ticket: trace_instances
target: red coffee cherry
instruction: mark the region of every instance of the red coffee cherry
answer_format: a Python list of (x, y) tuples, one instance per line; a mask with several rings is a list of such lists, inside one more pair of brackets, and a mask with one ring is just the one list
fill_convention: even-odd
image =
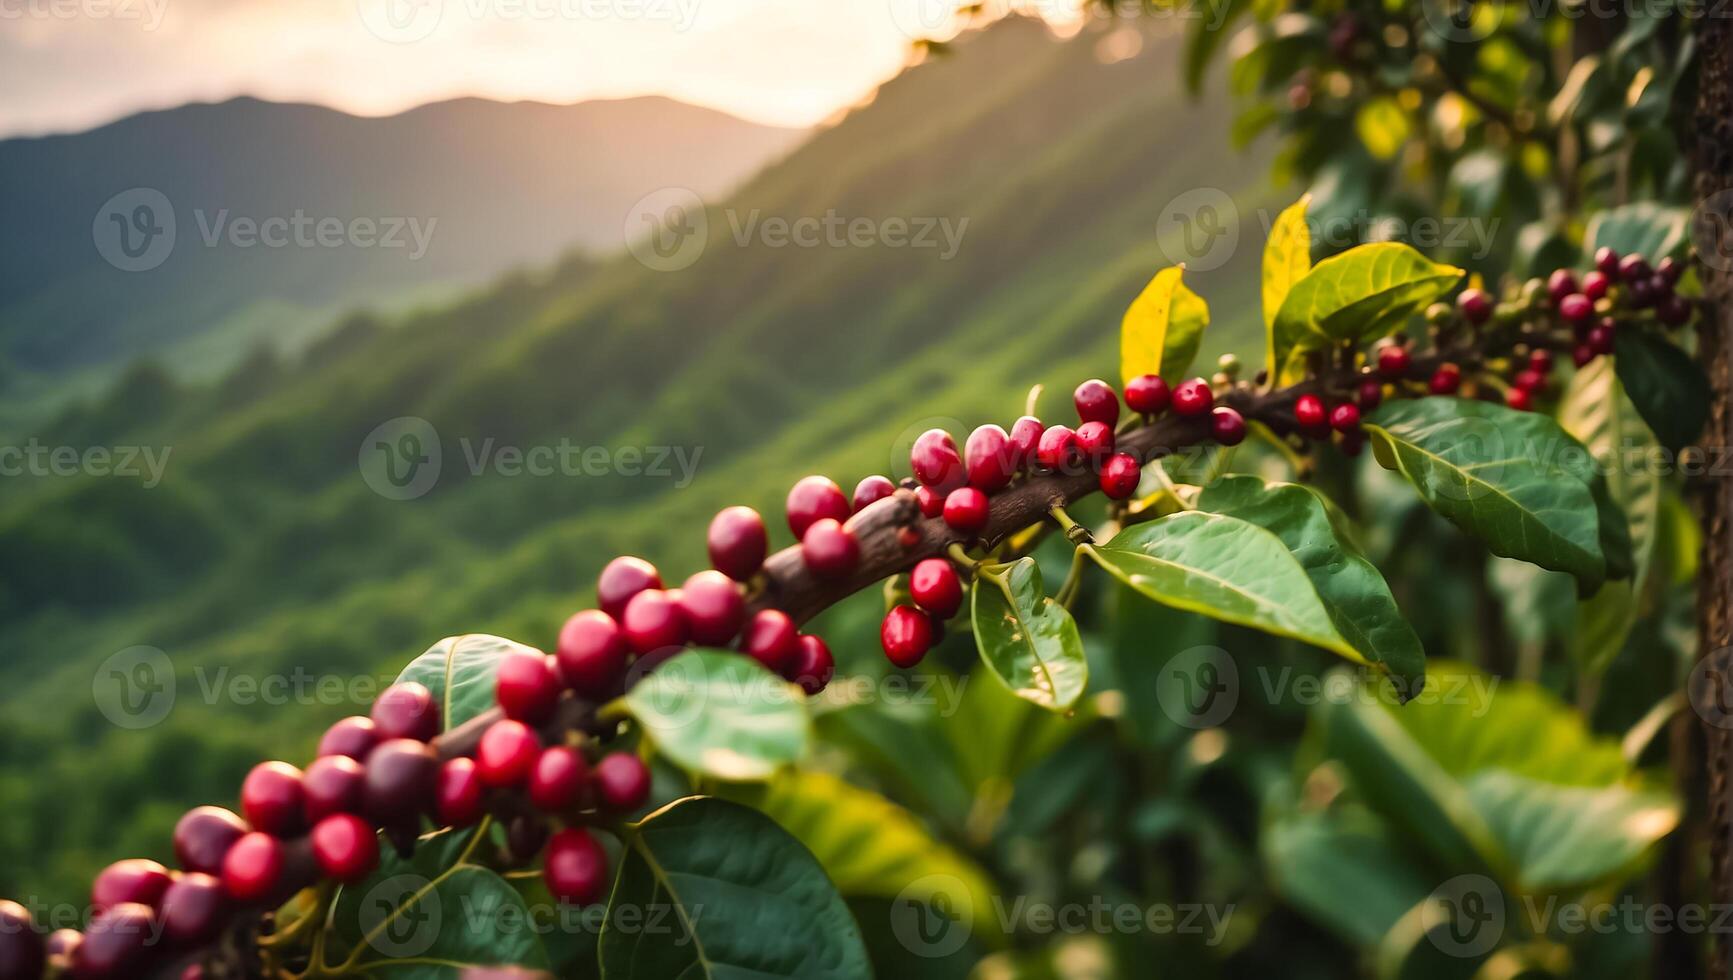
[(1077, 441), (1076, 433), (1069, 427), (1062, 425), (1055, 425), (1046, 428), (1039, 437), (1037, 448), (1037, 461), (1042, 468), (1060, 472), (1073, 472), (1082, 464), (1082, 451)]
[(1661, 259), (1655, 266), (1655, 272), (1669, 285), (1676, 285), (1683, 273), (1683, 265), (1670, 256)]
[(523, 815), (511, 820), (506, 830), (507, 850), (516, 863), (527, 863), (540, 853), (548, 838), (548, 828), (546, 822), (538, 816)]
[(180, 818), (173, 833), (174, 847), (179, 864), (184, 870), (220, 874), (223, 860), (229, 848), (251, 829), (240, 817), (229, 810), (212, 806), (200, 806), (189, 811)]
[(1573, 348), (1572, 357), (1574, 365), (1579, 368), (1584, 367), (1595, 358), (1596, 352), (1587, 342), (1578, 344)]
[(484, 788), (480, 780), (474, 760), (465, 756), (446, 761), (440, 769), (437, 782), (435, 814), (441, 825), (456, 828), (468, 827), (478, 823), (485, 813)]
[(306, 830), (303, 774), (299, 769), (284, 762), (273, 761), (257, 764), (247, 777), (241, 789), (242, 814), (253, 828), (282, 837), (296, 836)]
[(376, 824), (384, 827), (414, 829), (418, 827), (421, 815), (434, 812), (440, 768), (440, 762), (433, 748), (425, 743), (409, 739), (395, 739), (382, 743), (373, 751), (364, 767), (366, 779), (363, 794), (363, 814)]
[(360, 813), (364, 804), (365, 771), (362, 765), (348, 756), (335, 755), (318, 758), (308, 767), (302, 780), (306, 823), (310, 825), (336, 813)]
[(1364, 448), (1365, 438), (1363, 431), (1356, 431), (1351, 433), (1338, 434), (1337, 444), (1343, 455), (1350, 457), (1358, 457)]
[(244, 836), (231, 848), (226, 856), (221, 877), (225, 890), (235, 901), (246, 904), (266, 902), (277, 893), (284, 880), (286, 860), (282, 842), (267, 833), (251, 832)]
[(601, 610), (585, 610), (570, 617), (562, 628), (559, 638), (556, 659), (562, 679), (581, 696), (594, 700), (609, 698), (618, 687), (626, 671), (629, 647), (615, 620)]
[(1616, 278), (1618, 274), (1621, 260), (1619, 253), (1609, 247), (1603, 246), (1596, 251), (1594, 258), (1596, 269), (1608, 277)]
[(1511, 387), (1505, 391), (1505, 402), (1508, 407), (1521, 411), (1529, 411), (1532, 406), (1532, 397), (1529, 391), (1518, 387)]
[(822, 692), (834, 675), (835, 669), (834, 658), (828, 647), (821, 638), (810, 634), (801, 634), (797, 639), (797, 650), (785, 677), (799, 686), (808, 697), (815, 696)]
[(1554, 360), (1551, 351), (1541, 348), (1531, 351), (1528, 361), (1529, 368), (1544, 377), (1551, 371), (1554, 365)]
[(1370, 378), (1361, 382), (1357, 389), (1357, 402), (1362, 412), (1368, 412), (1377, 408), (1381, 403), (1383, 396), (1383, 386), (1377, 381)]
[(858, 566), (860, 558), (860, 546), (854, 532), (835, 519), (827, 518), (815, 522), (808, 528), (801, 542), (803, 562), (819, 577), (833, 580), (847, 577)]
[(500, 660), (496, 670), (496, 699), (506, 717), (537, 724), (547, 721), (553, 714), (562, 690), (554, 659), (539, 652), (513, 652)]
[(372, 707), (371, 716), (381, 739), (409, 738), (428, 742), (440, 733), (441, 721), (440, 707), (426, 686), (412, 681), (395, 684), (381, 693)]
[(1461, 379), (1460, 371), (1455, 365), (1446, 364), (1439, 367), (1434, 373), (1429, 381), (1429, 391), (1435, 395), (1454, 395), (1459, 388)]
[(44, 944), (45, 951), (50, 959), (59, 964), (70, 965), (73, 953), (84, 937), (76, 929), (64, 928), (50, 933)]
[(568, 828), (555, 833), (548, 844), (543, 866), (544, 882), (557, 901), (576, 906), (594, 905), (604, 899), (607, 887), (607, 857), (601, 845), (583, 828)]
[(1358, 429), (1361, 421), (1359, 409), (1352, 403), (1343, 403), (1337, 405), (1332, 411), (1330, 417), (1330, 427), (1339, 432), (1350, 432)]
[(1584, 277), (1582, 283), (1582, 294), (1592, 301), (1600, 299), (1607, 295), (1611, 281), (1608, 276), (1598, 270), (1587, 273)]
[(676, 597), (663, 590), (652, 589), (640, 592), (629, 601), (621, 621), (622, 632), (629, 646), (641, 656), (661, 650), (683, 646), (689, 638), (689, 625)]
[(648, 801), (652, 784), (651, 775), (645, 764), (635, 755), (618, 752), (606, 755), (597, 764), (594, 771), (594, 781), (601, 804), (612, 811), (627, 812), (639, 809)]
[(778, 675), (783, 675), (797, 653), (798, 632), (792, 620), (782, 610), (764, 609), (753, 615), (744, 632), (742, 650)]
[(763, 519), (755, 509), (743, 506), (731, 506), (718, 511), (709, 526), (707, 540), (708, 553), (713, 567), (732, 579), (743, 582), (749, 580), (759, 571), (768, 552), (768, 535)]
[(1147, 374), (1132, 378), (1125, 386), (1125, 402), (1132, 410), (1147, 416), (1157, 415), (1167, 410), (1171, 403), (1172, 394), (1169, 385), (1159, 375)]
[(888, 612), (881, 626), (881, 643), (888, 659), (898, 668), (909, 668), (918, 664), (933, 644), (933, 625), (927, 614), (912, 606), (898, 605)]
[(663, 589), (663, 583), (655, 566), (640, 558), (629, 556), (621, 556), (610, 561), (599, 575), (597, 588), (598, 604), (602, 611), (617, 621), (621, 619), (630, 600), (639, 593), (648, 589)]
[(960, 578), (949, 560), (938, 556), (921, 560), (911, 571), (909, 583), (911, 596), (918, 605), (941, 620), (948, 620), (959, 611), (963, 598), (963, 589)]
[(1559, 269), (1552, 273), (1549, 278), (1547, 288), (1550, 299), (1556, 304), (1560, 302), (1566, 297), (1579, 291), (1577, 281), (1573, 273), (1565, 269)]
[(786, 503), (788, 524), (796, 539), (801, 539), (812, 524), (824, 518), (832, 518), (839, 522), (846, 521), (850, 514), (849, 503), (839, 486), (829, 478), (815, 475), (806, 477), (797, 482), (789, 492)]
[(973, 534), (985, 527), (989, 517), (989, 501), (986, 495), (976, 488), (965, 486), (951, 492), (946, 498), (943, 513), (945, 522), (952, 528), (964, 533)]
[[(185, 946), (206, 943), (219, 935), (227, 919), (232, 903), (220, 879), (208, 874), (194, 872), (183, 875), (172, 883), (162, 899), (160, 917), (164, 935), (173, 943)], [(0, 970), (0, 977), (8, 976), (4, 970)]]
[(1657, 314), (1662, 323), (1671, 327), (1681, 326), (1690, 321), (1693, 311), (1689, 301), (1677, 295), (1667, 295), (1657, 305)]
[(350, 716), (336, 722), (326, 731), (318, 746), (317, 755), (322, 757), (336, 755), (347, 756), (359, 762), (364, 762), (367, 755), (382, 738), (371, 718), (363, 716)]
[(1043, 424), (1035, 417), (1026, 415), (1019, 418), (1014, 424), (1009, 434), (1010, 448), (1016, 469), (1024, 472), (1036, 466), (1038, 445), (1044, 430)]
[(923, 517), (930, 518), (938, 517), (942, 513), (943, 505), (943, 497), (932, 487), (920, 485), (915, 492), (918, 505)]
[(679, 604), (690, 629), (692, 642), (706, 646), (725, 646), (734, 640), (744, 623), (746, 614), (745, 600), (737, 583), (719, 571), (704, 571), (692, 575), (680, 589)]
[(942, 429), (930, 429), (918, 436), (911, 449), (911, 467), (916, 478), (922, 485), (931, 487), (943, 495), (966, 483), (966, 469), (951, 436)]
[(1314, 393), (1300, 395), (1295, 404), (1295, 414), (1296, 422), (1301, 429), (1311, 435), (1318, 435), (1327, 427), (1328, 411), (1322, 399)]
[(1526, 369), (1517, 373), (1513, 381), (1514, 386), (1531, 394), (1538, 393), (1546, 387), (1546, 379), (1545, 375), (1532, 369)]
[(1593, 353), (1599, 355), (1612, 353), (1615, 346), (1615, 330), (1605, 325), (1598, 325), (1589, 331), (1585, 341)]
[(588, 790), (590, 777), (589, 767), (583, 755), (574, 749), (562, 745), (549, 747), (539, 754), (528, 777), (528, 794), (532, 804), (539, 809), (550, 814), (563, 814), (576, 809), (583, 802)]
[(1105, 495), (1114, 500), (1128, 499), (1135, 493), (1141, 478), (1140, 467), (1135, 457), (1128, 454), (1120, 453), (1112, 456), (1103, 464), (1100, 476), (1100, 486)]
[(1385, 379), (1398, 380), (1405, 378), (1411, 368), (1411, 356), (1409, 350), (1403, 346), (1393, 344), (1378, 348), (1378, 371)]
[(9, 900), (0, 900), (0, 980), (37, 980), (42, 975), (47, 959), (46, 942), (36, 927), (30, 914), (22, 905)]
[(1076, 443), (1084, 459), (1092, 465), (1098, 465), (1113, 453), (1115, 442), (1114, 433), (1110, 426), (1100, 421), (1091, 421), (1081, 424), (1076, 431)]
[(1485, 291), (1475, 288), (1470, 288), (1463, 291), (1457, 298), (1457, 305), (1459, 309), (1470, 322), (1476, 324), (1483, 324), (1489, 319), (1493, 310), (1492, 298)]
[(1561, 315), (1565, 320), (1574, 324), (1588, 322), (1593, 316), (1593, 301), (1588, 297), (1579, 293), (1573, 293), (1562, 298), (1559, 302), (1559, 310)]
[(155, 949), (156, 934), (153, 909), (139, 904), (125, 903), (96, 914), (73, 954), (73, 974), (80, 978), (135, 978), (144, 974)]
[(483, 733), (476, 750), (477, 773), (485, 787), (500, 788), (521, 785), (528, 777), (542, 750), (540, 739), (532, 729), (520, 722), (506, 719), (494, 723)]
[(310, 838), (314, 858), (324, 876), (343, 884), (351, 884), (363, 880), (379, 866), (379, 843), (377, 834), (372, 826), (355, 814), (341, 813), (326, 817), (313, 828)]
[[(1232, 407), (1222, 406), (1213, 409), (1211, 419), (1211, 432), (1215, 440), (1225, 446), (1234, 446), (1243, 442), (1247, 434), (1247, 425), (1242, 415)], [(1338, 406), (1349, 408), (1353, 406)]]
[(1643, 256), (1639, 254), (1634, 253), (1621, 258), (1619, 265), (1619, 278), (1631, 284), (1647, 279), (1652, 275), (1653, 271)]
[(964, 446), (967, 475), (969, 484), (989, 494), (1007, 485), (1016, 469), (1016, 462), (1009, 435), (996, 423), (979, 426), (970, 434)]
[(857, 485), (852, 495), (852, 507), (854, 512), (858, 513), (873, 503), (891, 496), (895, 493), (896, 485), (888, 478), (881, 475), (872, 475), (862, 479)]
[(1194, 378), (1181, 382), (1176, 386), (1172, 394), (1172, 408), (1175, 413), (1184, 417), (1199, 417), (1208, 414), (1214, 406), (1214, 394), (1207, 381), (1201, 378)]
[(173, 880), (168, 870), (157, 862), (145, 859), (130, 859), (114, 862), (97, 875), (93, 883), (91, 894), (92, 910), (99, 912), (110, 907), (127, 903), (156, 907)]
[(1091, 379), (1080, 384), (1074, 391), (1073, 400), (1081, 423), (1101, 422), (1110, 428), (1117, 424), (1120, 412), (1118, 397), (1111, 386), (1099, 379)]

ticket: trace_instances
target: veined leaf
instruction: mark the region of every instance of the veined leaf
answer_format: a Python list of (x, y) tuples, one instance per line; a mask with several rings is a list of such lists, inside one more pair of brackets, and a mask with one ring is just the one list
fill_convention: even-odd
[(766, 779), (780, 767), (796, 761), (804, 753), (811, 725), (800, 692), (749, 657), (729, 651), (693, 650), (675, 657), (657, 667), (617, 702), (638, 721), (647, 736), (661, 753), (686, 770), (729, 780)]
[(1618, 377), (1639, 413), (1664, 446), (1676, 453), (1689, 445), (1700, 435), (1707, 418), (1711, 395), (1707, 378), (1697, 361), (1665, 338), (1638, 327), (1630, 327), (1616, 331), (1614, 364)]
[(536, 654), (541, 652), (509, 639), (483, 634), (465, 634), (440, 640), (404, 668), (395, 682), (418, 682), (426, 686), (441, 705), (442, 724), (447, 732), (496, 705), (496, 675), (499, 662), (510, 654), (520, 652)]
[(1185, 286), (1182, 280), (1183, 266), (1166, 268), (1156, 274), (1129, 306), (1121, 321), (1122, 380), (1127, 381), (1145, 374), (1157, 374), (1172, 383), (1183, 379), (1194, 358), (1209, 320), (1208, 306), (1202, 298)]
[(1652, 262), (1676, 254), (1686, 244), (1689, 229), (1690, 213), (1683, 208), (1663, 206), (1652, 202), (1639, 202), (1599, 211), (1589, 223), (1584, 239), (1585, 255), (1591, 256), (1599, 247), (1611, 247), (1622, 254), (1641, 253)]
[(1321, 261), (1293, 285), (1278, 310), (1272, 329), (1276, 363), (1285, 377), (1299, 372), (1301, 355), (1341, 342), (1373, 339), (1393, 331), (1401, 322), (1445, 293), (1461, 279), (1464, 270), (1431, 261), (1407, 244), (1387, 242), (1359, 246)]
[(1468, 779), (1467, 790), (1474, 807), (1482, 813), (1518, 872), (1517, 886), (1528, 892), (1579, 887), (1631, 871), (1654, 843), (1677, 827), (1680, 809), (1667, 794), (1616, 784), (1593, 787), (1559, 785), (1536, 781), (1501, 770), (1485, 770)]
[(1306, 214), (1311, 195), (1305, 195), (1280, 213), (1272, 227), (1264, 249), (1262, 264), (1262, 307), (1266, 331), (1266, 366), (1274, 378), (1276, 369), (1274, 327), (1277, 312), (1294, 284), (1311, 270), (1311, 236)]
[(1025, 557), (1011, 563), (979, 567), (972, 592), (971, 615), (978, 648), (984, 664), (1018, 696), (1054, 711), (1068, 710), (1084, 692), (1089, 669), (1075, 621), (1066, 609), (1045, 595), (1039, 568), (1033, 558)]

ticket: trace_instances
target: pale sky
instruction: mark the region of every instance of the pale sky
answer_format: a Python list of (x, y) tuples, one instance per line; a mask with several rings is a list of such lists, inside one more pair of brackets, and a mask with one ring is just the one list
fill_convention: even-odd
[[(80, 130), (144, 109), (249, 95), (280, 101), (310, 101), (365, 115), (389, 114), (429, 102), (463, 95), (556, 102), (657, 93), (777, 124), (809, 125), (861, 100), (906, 62), (912, 37), (953, 34), (952, 0), (0, 0), (0, 137)], [(1008, 0), (1057, 20), (1068, 20), (1077, 0)]]

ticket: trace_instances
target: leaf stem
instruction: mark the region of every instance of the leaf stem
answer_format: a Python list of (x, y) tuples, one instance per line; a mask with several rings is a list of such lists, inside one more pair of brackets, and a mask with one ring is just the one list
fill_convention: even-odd
[(977, 572), (982, 563), (969, 555), (966, 549), (961, 543), (953, 542), (946, 548), (946, 553), (949, 558), (970, 572)]
[(1080, 546), (1074, 550), (1072, 562), (1065, 579), (1054, 595), (1054, 601), (1068, 610), (1072, 608), (1073, 604), (1080, 589), (1085, 565), (1084, 558), (1084, 547)]
[(1093, 537), (1089, 530), (1073, 519), (1066, 510), (1063, 504), (1053, 504), (1048, 512), (1064, 531), (1068, 539), (1075, 544), (1085, 544), (1093, 541)]

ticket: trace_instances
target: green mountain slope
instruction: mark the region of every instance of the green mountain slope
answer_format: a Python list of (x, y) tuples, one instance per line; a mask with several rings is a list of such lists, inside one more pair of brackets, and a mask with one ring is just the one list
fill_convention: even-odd
[[(1216, 314), (1203, 356), (1259, 344), (1254, 271), (1263, 228), (1248, 202), (1274, 203), (1259, 157), (1227, 158), (1229, 113), (1218, 95), (1193, 105), (1180, 94), (1174, 41), (1151, 37), (1139, 57), (1108, 62), (1097, 29), (1060, 43), (1029, 22), (1008, 21), (886, 84), (878, 98), (709, 211), (707, 245), (689, 268), (659, 273), (626, 256), (597, 267), (568, 265), (390, 325), (356, 319), (297, 365), (258, 366), (246, 381), (199, 389), (134, 377), (136, 402), (96, 406), (64, 425), (84, 439), (173, 448), (162, 482), (25, 480), (0, 497), (0, 637), (6, 767), (0, 795), (13, 817), (0, 830), (0, 891), (66, 898), (97, 862), (123, 853), (162, 854), (170, 821), (187, 803), (230, 799), (246, 767), (263, 756), (305, 757), (320, 726), (363, 708), (349, 691), (324, 697), (307, 678), (389, 675), (435, 639), (459, 631), (494, 631), (545, 646), (564, 616), (587, 601), (595, 570), (622, 550), (651, 556), (675, 579), (702, 567), (704, 527), (716, 507), (743, 502), (778, 517), (785, 488), (804, 473), (826, 472), (847, 485), (869, 472), (902, 472), (908, 442), (921, 428), (1015, 417), (1031, 382), (1058, 386), (1040, 403), (1044, 413), (1069, 416), (1069, 385), (1115, 369), (1119, 313), (1179, 243), (1156, 241), (1157, 216), (1179, 193), (1215, 187), (1241, 202), (1240, 247), (1223, 267), (1191, 277)], [(831, 211), (845, 219), (946, 219), (964, 230), (957, 251), (886, 245), (801, 247), (732, 232), (748, 219), (820, 217)], [(99, 663), (138, 644), (162, 650), (174, 667), (175, 703), (161, 723), (139, 731), (116, 727), (91, 699)], [(434, 428), (443, 457), (437, 483), (416, 499), (390, 500), (371, 489), (356, 464), (376, 426), (409, 415)], [(610, 474), (534, 476), (469, 465), (482, 448), (557, 446), (564, 440), (620, 459)], [(619, 452), (665, 447), (697, 461), (695, 479), (628, 473)], [(868, 630), (832, 634), (843, 663), (871, 664), (876, 641)], [(234, 679), (281, 678), (282, 703), (240, 703)]]

